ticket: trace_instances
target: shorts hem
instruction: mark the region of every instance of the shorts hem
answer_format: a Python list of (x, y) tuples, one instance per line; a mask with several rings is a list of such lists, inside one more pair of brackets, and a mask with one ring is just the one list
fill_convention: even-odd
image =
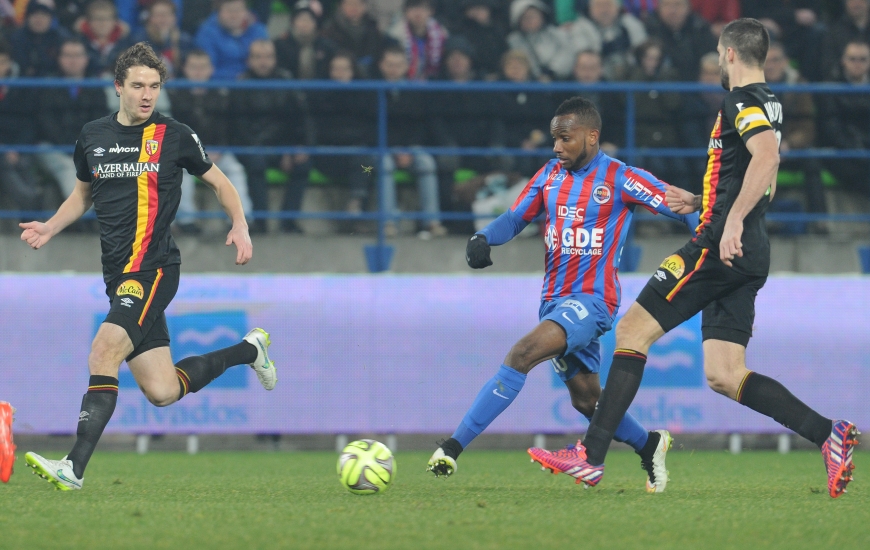
[(702, 326), (702, 341), (713, 339), (733, 343), (746, 347), (752, 335), (752, 334), (741, 330), (728, 327), (714, 326)]
[(133, 359), (142, 354), (153, 349), (164, 347), (169, 347), (171, 341), (167, 340), (153, 340), (142, 345), (138, 348), (134, 350), (131, 354), (127, 356), (125, 360), (128, 362)]
[(647, 284), (641, 291), (636, 300), (636, 303), (643, 307), (656, 321), (660, 326), (662, 330), (666, 333), (688, 320), (672, 304), (653, 287)]

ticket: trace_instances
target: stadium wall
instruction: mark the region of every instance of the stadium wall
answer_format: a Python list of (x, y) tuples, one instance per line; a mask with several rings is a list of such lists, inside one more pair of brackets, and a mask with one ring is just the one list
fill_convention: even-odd
[[(237, 342), (250, 326), (262, 326), (272, 333), (272, 354), (280, 369), (277, 389), (265, 393), (247, 367), (235, 367), (209, 387), (168, 408), (155, 408), (143, 398), (126, 367), (122, 367), (120, 401), (106, 432), (118, 434), (232, 434), (451, 433), (481, 385), (494, 372), (512, 343), (536, 324), (540, 278), (536, 275), (257, 275), (253, 276), (187, 275), (167, 313), (176, 359)], [(748, 349), (748, 365), (783, 382), (796, 394), (824, 414), (845, 417), (860, 425), (869, 425), (870, 353), (865, 343), (870, 325), (870, 277), (773, 276), (758, 296), (755, 336)], [(0, 274), (0, 353), (3, 358), (0, 398), (17, 406), (16, 427), (24, 435), (74, 432), (75, 415), (87, 377), (88, 344), (108, 309), (103, 282), (98, 275)], [(784, 431), (781, 426), (707, 390), (702, 367), (700, 320), (695, 318), (669, 334), (652, 350), (646, 376), (632, 412), (647, 424), (684, 433), (772, 433)], [(489, 428), (492, 433), (577, 433), (585, 430), (586, 421), (574, 411), (550, 363), (536, 367), (518, 400)], [(623, 312), (646, 282), (646, 276), (623, 275)], [(603, 339), (604, 376), (613, 346), (612, 333)]]

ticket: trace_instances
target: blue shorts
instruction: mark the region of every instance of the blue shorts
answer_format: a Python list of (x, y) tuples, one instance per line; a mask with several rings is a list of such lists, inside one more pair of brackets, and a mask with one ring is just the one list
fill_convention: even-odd
[(579, 372), (598, 373), (600, 369), (600, 350), (599, 337), (612, 328), (613, 319), (605, 303), (594, 296), (583, 294), (578, 294), (540, 303), (539, 320), (549, 320), (558, 324), (565, 330), (567, 338), (567, 349), (561, 356), (551, 360), (554, 370), (563, 381), (568, 381)]

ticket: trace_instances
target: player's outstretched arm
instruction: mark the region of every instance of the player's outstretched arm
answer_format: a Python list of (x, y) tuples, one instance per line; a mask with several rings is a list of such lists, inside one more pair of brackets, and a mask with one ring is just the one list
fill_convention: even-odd
[(45, 223), (35, 221), (18, 224), (24, 230), (20, 238), (33, 248), (38, 249), (45, 245), (52, 237), (83, 216), (92, 205), (91, 184), (77, 179), (72, 193), (61, 205), (56, 213)]
[(700, 210), (702, 197), (699, 195), (695, 195), (688, 191), (670, 184), (665, 183), (666, 193), (666, 197), (665, 202), (672, 212), (679, 214), (688, 214)]
[(216, 165), (212, 165), (210, 169), (198, 177), (214, 191), (222, 207), (232, 221), (232, 226), (227, 237), (226, 246), (235, 245), (237, 249), (236, 265), (245, 265), (252, 257), (252, 245), (241, 201), (237, 191), (227, 177)]
[(778, 168), (780, 160), (778, 143), (774, 131), (770, 130), (755, 134), (746, 141), (746, 146), (752, 156), (746, 171), (742, 187), (727, 217), (720, 242), (720, 259), (731, 268), (734, 257), (743, 257), (741, 240), (743, 229), (743, 220), (769, 190), (774, 188)]

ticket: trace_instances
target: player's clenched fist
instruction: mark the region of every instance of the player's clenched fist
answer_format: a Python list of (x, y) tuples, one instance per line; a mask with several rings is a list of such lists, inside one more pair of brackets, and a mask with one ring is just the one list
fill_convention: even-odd
[(466, 259), (468, 264), (471, 268), (478, 269), (484, 268), (493, 264), (490, 258), (490, 247), (485, 236), (481, 234), (475, 234), (468, 240), (466, 251)]
[(52, 235), (49, 226), (45, 223), (33, 221), (34, 222), (20, 223), (18, 225), (24, 230), (20, 238), (34, 249), (38, 249), (49, 241)]

